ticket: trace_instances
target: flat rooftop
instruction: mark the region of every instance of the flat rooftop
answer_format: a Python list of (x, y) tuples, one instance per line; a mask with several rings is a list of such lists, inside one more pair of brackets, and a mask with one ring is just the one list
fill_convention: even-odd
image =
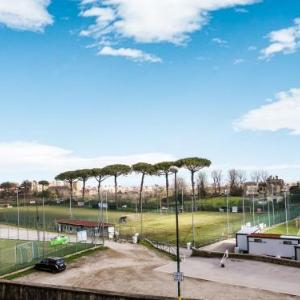
[(96, 221), (81, 220), (67, 219), (61, 219), (63, 220), (58, 220), (57, 223), (60, 224), (75, 226), (87, 227), (88, 228), (103, 227), (101, 226), (108, 227), (113, 227), (114, 225), (115, 224), (108, 223), (104, 223)]

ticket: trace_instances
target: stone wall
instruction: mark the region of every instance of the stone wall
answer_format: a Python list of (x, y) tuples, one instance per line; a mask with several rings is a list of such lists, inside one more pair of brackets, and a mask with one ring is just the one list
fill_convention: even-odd
[(4, 280), (0, 280), (0, 300), (128, 300), (132, 299), (163, 300), (174, 300), (175, 298), (153, 296), (141, 295), (127, 294), (103, 291), (91, 290), (87, 289), (64, 287), (60, 287), (48, 285), (38, 284), (30, 284)]

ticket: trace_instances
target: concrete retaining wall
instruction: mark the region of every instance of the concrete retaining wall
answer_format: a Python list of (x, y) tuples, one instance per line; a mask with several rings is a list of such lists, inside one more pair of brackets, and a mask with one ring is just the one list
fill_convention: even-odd
[(136, 299), (159, 300), (174, 300), (175, 298), (142, 295), (138, 295), (118, 293), (77, 288), (60, 287), (56, 286), (38, 284), (34, 284), (22, 283), (4, 280), (0, 280), (0, 300), (123, 300)]
[[(229, 253), (229, 257), (232, 258), (251, 260), (264, 262), (294, 267), (300, 268), (300, 261), (286, 259), (273, 257), (265, 256), (252, 255), (248, 254), (243, 254)], [(206, 257), (209, 258), (222, 258), (224, 254), (224, 253), (220, 252), (203, 250), (193, 248), (192, 251), (192, 256)]]

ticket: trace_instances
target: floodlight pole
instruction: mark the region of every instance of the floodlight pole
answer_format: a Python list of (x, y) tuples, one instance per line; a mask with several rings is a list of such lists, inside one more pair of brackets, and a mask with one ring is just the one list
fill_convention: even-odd
[(289, 232), (288, 225), (288, 218), (287, 203), (287, 188), (286, 186), (284, 191), (285, 205), (285, 209), (286, 223), (285, 221), (286, 225), (286, 234), (290, 233)]
[(103, 248), (104, 246), (104, 241), (105, 243), (104, 234), (104, 220), (103, 205), (103, 199), (102, 194), (100, 194), (101, 202), (101, 220), (102, 224), (101, 222), (102, 228), (102, 238)]
[(243, 208), (243, 219), (244, 225), (246, 223), (245, 210), (245, 193), (243, 192), (242, 200)]
[(19, 241), (19, 231), (20, 219), (20, 215), (19, 200), (19, 196), (18, 187), (16, 191), (17, 203), (17, 237)]
[(226, 200), (227, 210), (226, 208), (227, 216), (227, 238), (229, 238), (229, 234), (230, 230), (229, 225), (229, 200), (228, 202), (229, 198), (228, 200), (229, 191), (227, 190), (225, 191), (226, 195)]
[(270, 220), (270, 206), (269, 208), (270, 204), (269, 206), (269, 201), (268, 197), (266, 197), (267, 201), (268, 216), (268, 222), (269, 228), (271, 223)]
[(252, 208), (253, 222), (253, 226), (255, 226), (255, 207), (254, 196), (254, 192), (253, 190), (252, 197)]
[(106, 221), (108, 224), (108, 199), (107, 190), (106, 193)]
[(273, 183), (271, 187), (272, 189), (272, 209), (273, 223), (272, 225), (274, 225), (275, 221), (275, 217), (274, 204), (274, 196)]
[(42, 198), (43, 214), (43, 256), (44, 258), (45, 248), (45, 205), (44, 190), (44, 186), (42, 186), (43, 197)]
[[(180, 271), (180, 260), (179, 241), (179, 229), (178, 212), (178, 208), (177, 189), (177, 174), (178, 170), (174, 168), (174, 172), (175, 178), (174, 187), (175, 191), (174, 196), (175, 200), (176, 216), (176, 245), (177, 263), (177, 272), (179, 275)], [(177, 284), (178, 295), (178, 299), (182, 299), (181, 296), (181, 292), (180, 279), (178, 279)]]
[(143, 195), (141, 192), (141, 196), (140, 211), (140, 228), (141, 226), (140, 231), (140, 237), (142, 240), (143, 236)]
[(182, 196), (181, 194), (182, 198), (181, 200), (183, 201), (181, 201), (182, 203), (182, 213), (184, 210), (184, 190), (182, 186)]

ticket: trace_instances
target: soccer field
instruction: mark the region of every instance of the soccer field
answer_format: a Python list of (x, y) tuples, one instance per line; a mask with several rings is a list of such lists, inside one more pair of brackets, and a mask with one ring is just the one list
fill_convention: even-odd
[(266, 231), (268, 233), (280, 234), (299, 235), (300, 237), (300, 228), (296, 226), (296, 220), (293, 220), (288, 222), (288, 234), (287, 231), (287, 227), (285, 223), (280, 224)]
[[(198, 245), (206, 244), (227, 236), (228, 231), (227, 224), (227, 217), (226, 213), (214, 212), (197, 212), (194, 214), (195, 232), (195, 240)], [(148, 213), (143, 213), (143, 236), (157, 241), (175, 243), (175, 214)], [(121, 236), (130, 237), (135, 233), (140, 233), (141, 229), (140, 221), (141, 217), (139, 213), (116, 211), (108, 211), (107, 216), (104, 212), (104, 220), (115, 224)], [(46, 230), (53, 231), (57, 230), (55, 224), (57, 220), (70, 217), (69, 211), (68, 207), (46, 206), (45, 210)], [(20, 225), (24, 227), (36, 228), (36, 220), (38, 215), (40, 221), (39, 229), (42, 230), (42, 207), (38, 207), (38, 214), (37, 213), (36, 207), (20, 207)], [(192, 213), (184, 213), (179, 216), (181, 243), (183, 246), (188, 242), (192, 241)], [(81, 208), (72, 208), (73, 218), (89, 220), (99, 220), (99, 210), (95, 209)], [(15, 225), (17, 224), (17, 208), (5, 209), (0, 210), (0, 222)], [(239, 213), (229, 213), (229, 233), (233, 234), (240, 228), (243, 221), (243, 215)], [(126, 215), (127, 219), (126, 224), (119, 224), (119, 218)], [(245, 219), (250, 220), (251, 216), (247, 214)]]

